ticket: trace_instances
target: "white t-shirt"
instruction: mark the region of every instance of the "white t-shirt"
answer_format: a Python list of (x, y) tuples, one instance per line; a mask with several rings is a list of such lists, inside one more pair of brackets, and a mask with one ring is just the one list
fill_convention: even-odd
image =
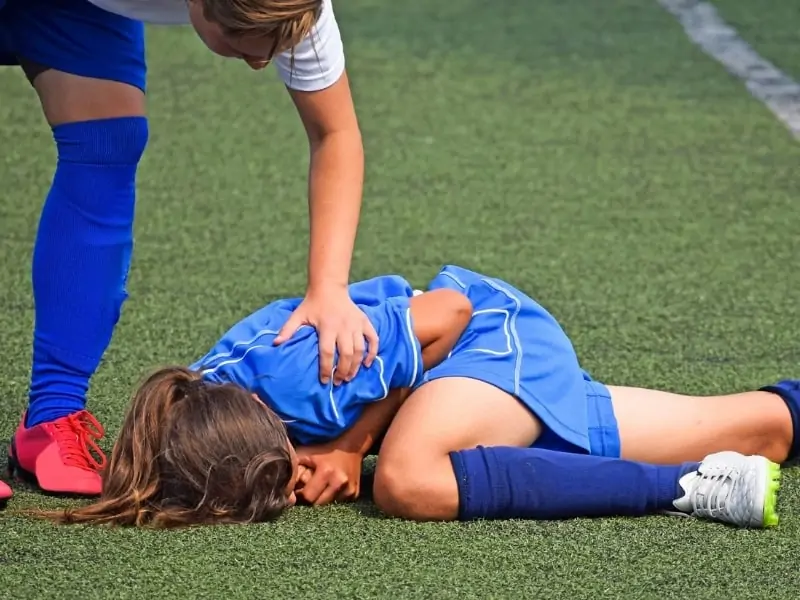
[[(294, 48), (294, 62), (292, 66), (292, 51), (286, 51), (277, 55), (273, 61), (283, 82), (290, 88), (301, 91), (316, 91), (329, 87), (341, 77), (345, 66), (345, 57), (340, 33), (330, 0), (324, 0), (320, 16), (311, 33)], [(95, 5), (110, 12), (148, 23), (171, 25), (186, 24), (190, 23), (186, 0), (89, 0)]]

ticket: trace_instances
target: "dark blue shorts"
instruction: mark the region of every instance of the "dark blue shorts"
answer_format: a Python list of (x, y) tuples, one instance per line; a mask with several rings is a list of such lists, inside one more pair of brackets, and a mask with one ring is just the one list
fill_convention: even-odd
[(0, 0), (0, 65), (18, 65), (23, 59), (45, 67), (76, 75), (130, 84), (144, 91), (146, 78), (144, 27), (142, 23), (103, 10), (85, 0)]

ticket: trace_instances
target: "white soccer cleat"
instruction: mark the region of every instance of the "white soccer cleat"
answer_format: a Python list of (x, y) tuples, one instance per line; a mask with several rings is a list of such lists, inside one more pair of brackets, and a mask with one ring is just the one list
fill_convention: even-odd
[(777, 526), (779, 518), (776, 510), (777, 496), (780, 485), (780, 466), (761, 456), (747, 456), (731, 451), (711, 454), (702, 461), (697, 471), (685, 475), (678, 481), (686, 494), (673, 502), (676, 509), (691, 516), (727, 523), (745, 528), (763, 528)]

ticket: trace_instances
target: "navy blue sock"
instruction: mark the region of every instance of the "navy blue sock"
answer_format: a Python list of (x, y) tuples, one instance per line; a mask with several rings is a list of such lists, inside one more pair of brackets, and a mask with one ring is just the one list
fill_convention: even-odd
[(797, 461), (800, 457), (800, 438), (797, 434), (800, 429), (800, 380), (784, 380), (774, 385), (766, 386), (759, 390), (774, 393), (783, 399), (790, 413), (793, 427), (793, 439), (786, 462)]
[(698, 463), (670, 466), (659, 466), (605, 457), (558, 452), (534, 448), (480, 447), (450, 454), (459, 489), (459, 519), (558, 519), (611, 516), (643, 516), (674, 509), (673, 501), (684, 495), (678, 483), (683, 474), (698, 469)]
[(125, 286), (132, 251), (136, 168), (147, 141), (148, 127), (145, 117), (125, 117), (58, 125), (52, 129), (59, 153), (56, 173), (42, 212), (34, 250), (32, 271), (35, 311), (32, 376), (26, 422), (29, 427), (84, 409), (90, 379), (97, 368), (110, 340), (126, 296)]

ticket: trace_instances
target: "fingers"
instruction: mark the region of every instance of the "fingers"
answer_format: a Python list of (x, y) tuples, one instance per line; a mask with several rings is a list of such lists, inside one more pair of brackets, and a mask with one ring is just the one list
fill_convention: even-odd
[(359, 478), (354, 481), (350, 481), (341, 488), (335, 498), (335, 501), (340, 502), (356, 501), (360, 491), (360, 474)]
[(353, 356), (349, 371), (347, 371), (346, 380), (349, 381), (355, 377), (362, 363), (366, 347), (366, 342), (364, 336), (359, 332), (353, 333)]
[(340, 491), (344, 486), (344, 482), (331, 483), (323, 490), (314, 503), (315, 506), (324, 506), (330, 504), (335, 501)]
[(302, 448), (296, 449), (299, 472), (299, 474), (302, 475), (304, 470), (309, 471), (313, 473), (316, 468), (316, 462), (311, 454), (305, 454), (302, 452), (310, 452)]
[(323, 505), (332, 502), (341, 488), (345, 485), (347, 481), (346, 476), (329, 467), (323, 467), (316, 470), (301, 492), (300, 492), (304, 499), (310, 503), (316, 505)]
[(313, 475), (314, 471), (311, 469), (302, 465), (298, 466), (298, 475), (295, 483), (294, 490), (296, 492), (300, 492), (311, 479)]
[(318, 330), (320, 365), (320, 380), (325, 386), (330, 382), (334, 368), (334, 354), (336, 347), (336, 340), (335, 335), (328, 329), (323, 327)]
[[(368, 368), (371, 366), (378, 353), (379, 347), (379, 339), (376, 331), (373, 325), (369, 319), (365, 317), (363, 321), (364, 323), (364, 327), (363, 336), (358, 336), (362, 338), (366, 338), (368, 353), (363, 364)], [(363, 350), (361, 354), (363, 357)]]
[(334, 380), (337, 385), (345, 381), (349, 381), (357, 374), (364, 352), (364, 341), (362, 336), (358, 333), (351, 333), (346, 330), (342, 332), (337, 340), (337, 344), (339, 353), (339, 359), (334, 377)]
[(318, 335), (319, 351), (319, 380), (324, 385), (330, 384), (332, 378), (335, 385), (352, 380), (357, 374), (361, 365), (371, 367), (378, 353), (379, 342), (376, 330), (366, 315), (351, 302), (351, 308), (343, 313), (324, 316), (316, 313), (317, 305), (305, 305), (306, 300), (292, 314), (274, 339), (273, 344), (277, 345), (289, 340), (302, 325), (309, 324), (315, 327)]
[(292, 337), (297, 330), (303, 323), (303, 317), (299, 316), (296, 310), (289, 318), (283, 326), (273, 341), (273, 345), (278, 345), (286, 341)]
[(334, 375), (334, 384), (338, 385), (345, 381), (351, 381), (357, 374), (362, 363), (369, 369), (378, 353), (379, 343), (377, 333), (369, 319), (364, 316), (361, 322), (361, 328), (355, 328), (348, 338), (349, 328), (339, 332), (337, 336), (336, 347), (338, 354), (338, 361)]

